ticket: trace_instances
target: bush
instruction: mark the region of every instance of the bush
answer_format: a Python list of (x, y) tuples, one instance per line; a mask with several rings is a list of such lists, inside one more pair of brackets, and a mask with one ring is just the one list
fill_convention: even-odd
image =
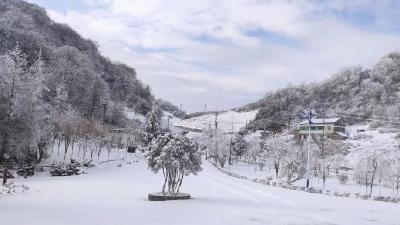
[(355, 135), (350, 139), (355, 140), (361, 140), (373, 138), (371, 137), (373, 136), (369, 135), (363, 133), (358, 134)]

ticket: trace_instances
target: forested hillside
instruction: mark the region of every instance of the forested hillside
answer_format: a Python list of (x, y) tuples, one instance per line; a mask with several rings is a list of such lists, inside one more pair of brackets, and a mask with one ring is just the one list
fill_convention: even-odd
[[(40, 52), (45, 65), (46, 72), (52, 76), (49, 80), (49, 98), (54, 98), (60, 85), (73, 86), (75, 90), (69, 89), (68, 97), (71, 104), (87, 115), (93, 113), (92, 107), (100, 107), (104, 103), (122, 103), (134, 108), (141, 113), (147, 113), (150, 108), (153, 97), (148, 86), (144, 85), (137, 79), (135, 70), (125, 65), (112, 62), (108, 59), (100, 55), (96, 46), (92, 41), (84, 39), (67, 25), (55, 23), (47, 16), (45, 10), (36, 5), (31, 4), (18, 0), (2, 0), (0, 4), (0, 54), (5, 54), (10, 50), (15, 48), (17, 44), (22, 53), (26, 54), (29, 65), (33, 64)], [(94, 100), (89, 98), (98, 90), (98, 98)], [(79, 96), (87, 97), (90, 99), (83, 99)]]
[(276, 128), (281, 127), (289, 122), (294, 120), (300, 112), (310, 109), (315, 109), (316, 114), (320, 116), (324, 115), (331, 116), (343, 115), (371, 120), (378, 118), (381, 120), (396, 121), (400, 116), (400, 53), (395, 52), (387, 55), (381, 58), (372, 69), (366, 69), (359, 66), (350, 66), (343, 69), (334, 75), (329, 79), (318, 83), (304, 84), (296, 86), (291, 86), (272, 92), (266, 94), (264, 98), (255, 103), (245, 106), (244, 109), (260, 109), (255, 119), (251, 124), (251, 128), (262, 128), (266, 123), (269, 128)]
[[(110, 148), (121, 146), (122, 135), (108, 132), (116, 127), (130, 128), (133, 123), (124, 116), (127, 109), (144, 115), (149, 112), (155, 99), (151, 92), (149, 87), (137, 79), (135, 70), (127, 65), (113, 62), (100, 54), (95, 43), (82, 37), (68, 26), (56, 23), (50, 19), (44, 9), (36, 5), (19, 0), (1, 0), (0, 5), (0, 164), (4, 164), (8, 161), (34, 163), (39, 162), (46, 157), (49, 148), (54, 149), (54, 144), (59, 149), (62, 142), (66, 153), (77, 142), (83, 145), (90, 143), (92, 147), (100, 149), (106, 146)], [(178, 108), (169, 103), (163, 102), (164, 109), (181, 113)]]

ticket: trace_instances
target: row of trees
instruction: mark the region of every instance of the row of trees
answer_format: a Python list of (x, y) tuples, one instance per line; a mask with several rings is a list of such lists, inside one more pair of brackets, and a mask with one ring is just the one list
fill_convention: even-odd
[[(281, 133), (272, 134), (263, 139), (251, 135), (247, 135), (243, 132), (236, 133), (230, 142), (231, 134), (225, 134), (209, 128), (201, 141), (206, 146), (208, 157), (214, 159), (214, 162), (222, 167), (229, 161), (230, 153), (236, 161), (240, 160), (248, 163), (256, 165), (259, 170), (263, 170), (266, 167), (273, 170), (275, 179), (285, 177), (288, 185), (306, 176), (307, 168), (307, 143), (302, 140), (294, 140), (287, 130)], [(340, 182), (345, 183), (350, 175), (353, 179), (359, 185), (364, 185), (366, 194), (372, 195), (374, 186), (379, 185), (391, 187), (396, 191), (397, 195), (400, 188), (400, 155), (392, 152), (379, 151), (375, 151), (371, 153), (367, 152), (355, 160), (353, 170), (344, 174), (339, 173), (338, 168), (345, 165), (345, 155), (348, 154), (348, 146), (343, 142), (321, 137), (316, 137), (312, 139), (310, 149), (311, 155), (310, 160), (310, 176), (314, 176), (322, 180), (322, 187), (324, 188), (328, 177), (333, 173), (337, 175), (339, 179), (347, 179)]]
[(372, 195), (374, 186), (378, 184), (379, 186), (385, 185), (393, 188), (396, 192), (396, 197), (399, 193), (400, 185), (400, 153), (396, 152), (389, 152), (379, 151), (375, 151), (370, 152), (366, 152), (357, 160), (356, 165), (354, 169), (353, 179), (359, 184), (365, 186), (365, 193), (370, 196)]
[[(112, 129), (112, 127), (102, 121), (91, 118), (84, 118), (74, 111), (69, 110), (53, 121), (51, 132), (52, 134), (52, 152), (55, 152), (55, 144), (57, 148), (57, 155), (60, 156), (60, 147), (62, 143), (63, 145), (64, 162), (69, 152), (71, 158), (81, 158), (85, 160), (88, 153), (90, 154), (90, 159), (92, 159), (96, 154), (98, 159), (105, 148), (106, 149), (109, 157), (112, 149), (117, 149), (118, 151), (129, 146), (135, 145), (140, 141), (141, 141), (139, 133), (134, 129)], [(78, 146), (77, 153), (74, 153), (74, 148)]]

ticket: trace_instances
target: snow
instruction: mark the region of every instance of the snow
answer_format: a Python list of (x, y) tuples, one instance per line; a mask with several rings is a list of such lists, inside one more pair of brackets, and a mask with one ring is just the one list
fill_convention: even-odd
[[(245, 127), (247, 122), (254, 119), (258, 110), (251, 111), (247, 112), (238, 112), (231, 110), (220, 112), (217, 117), (218, 127), (225, 132), (232, 132), (232, 124), (233, 126), (233, 132), (239, 132), (240, 128)], [(184, 127), (185, 128), (203, 130), (210, 126), (215, 127), (215, 114), (208, 114), (180, 121), (175, 121), (174, 126)]]
[(135, 120), (139, 120), (140, 122), (144, 122), (145, 120), (145, 116), (139, 113), (137, 113), (134, 111), (127, 109), (125, 110), (125, 114), (128, 119)]
[[(180, 129), (175, 128), (174, 125), (176, 123), (177, 123), (183, 119), (181, 119), (173, 115), (169, 112), (165, 111), (163, 111), (163, 115), (161, 119), (161, 127), (164, 129), (169, 129), (173, 132), (175, 132), (179, 130)], [(169, 125), (168, 123), (169, 120)]]
[[(349, 179), (345, 185), (340, 183), (339, 179), (337, 178), (337, 174), (333, 171), (331, 171), (327, 179), (324, 188), (321, 178), (310, 176), (310, 187), (317, 189), (323, 190), (325, 192), (344, 194), (347, 193), (351, 194), (351, 197), (355, 197), (355, 194), (365, 195), (365, 186), (357, 184), (352, 180), (352, 176), (349, 174)], [(240, 161), (231, 165), (226, 165), (225, 170), (232, 173), (247, 177), (251, 180), (256, 179), (260, 179), (275, 178), (275, 172), (273, 168), (264, 167), (263, 171), (259, 169), (258, 165), (250, 164)], [(373, 196), (387, 196), (396, 197), (395, 191), (393, 189), (381, 186), (374, 187)], [(292, 184), (292, 185), (300, 187), (306, 187), (306, 179), (300, 179)], [(278, 179), (273, 179), (273, 181), (279, 183), (279, 182), (284, 183), (286, 182), (286, 176)]]
[[(165, 111), (162, 112), (161, 125), (163, 129), (167, 129), (168, 127), (168, 117), (169, 119), (169, 129), (173, 131), (178, 130), (178, 129), (174, 127), (174, 124), (179, 122), (181, 119), (173, 115), (169, 112)], [(131, 120), (139, 120), (140, 122), (144, 122), (146, 118), (145, 115), (140, 114), (128, 109), (126, 109), (125, 112), (126, 117)]]
[[(385, 128), (373, 129), (368, 128), (368, 125), (353, 125), (346, 128), (349, 138), (343, 142), (349, 146), (349, 151), (350, 153), (345, 156), (345, 160), (341, 166), (345, 167), (354, 168), (358, 160), (362, 157), (375, 151), (382, 154), (386, 157), (390, 157), (393, 152), (398, 151), (399, 141), (396, 137), (398, 134), (398, 130)], [(342, 194), (346, 193), (363, 195), (366, 194), (364, 185), (355, 184), (352, 177), (353, 171), (351, 170), (346, 173), (349, 178), (345, 185), (341, 184), (333, 167), (324, 187), (324, 191), (336, 192)], [(258, 179), (275, 178), (275, 172), (273, 168), (265, 167), (262, 172), (257, 165), (238, 161), (231, 166), (227, 165), (225, 170), (252, 179)], [(396, 193), (393, 188), (386, 185), (377, 183), (373, 191), (372, 196), (385, 196), (396, 197)], [(322, 179), (317, 177), (311, 176), (310, 181), (312, 187), (323, 190), (323, 186)], [(300, 179), (292, 185), (304, 187), (306, 183), (305, 179)], [(287, 178), (283, 177), (274, 181), (285, 183)], [(254, 133), (250, 133), (247, 137), (260, 137)], [(340, 173), (344, 173), (342, 170)]]
[[(161, 202), (150, 202), (146, 200), (148, 192), (159, 192), (163, 179), (161, 174), (154, 174), (149, 171), (141, 155), (128, 154), (121, 162), (116, 161), (100, 164), (96, 167), (88, 170), (88, 174), (70, 177), (52, 177), (38, 176), (26, 179), (16, 179), (14, 183), (24, 183), (31, 188), (28, 194), (0, 198), (0, 224), (13, 225), (86, 225), (90, 224), (103, 225), (124, 225), (128, 224), (167, 225), (202, 225), (207, 224), (230, 225), (261, 224), (359, 224), (365, 225), (376, 224), (399, 224), (398, 217), (400, 206), (396, 204), (335, 197), (288, 190), (277, 187), (266, 186), (235, 178), (225, 175), (206, 162), (204, 164), (204, 170), (197, 176), (187, 177), (183, 184), (182, 191), (191, 193), (193, 199), (189, 200)], [(123, 167), (115, 167), (119, 163)]]
[[(399, 142), (396, 138), (398, 129), (396, 133), (389, 129), (369, 129), (367, 125), (355, 125), (347, 128), (349, 135), (349, 139), (344, 142), (351, 144), (350, 154), (346, 157), (349, 165), (354, 165), (355, 161), (367, 153), (374, 151), (382, 152), (386, 154), (389, 154), (394, 151), (398, 150)], [(356, 130), (366, 130), (363, 132), (359, 132)]]
[[(311, 122), (315, 124), (319, 124), (334, 123), (341, 119), (342, 118), (328, 118), (322, 119), (320, 118), (316, 119), (318, 118), (313, 118), (312, 117)], [(301, 122), (300, 125), (308, 124), (310, 122), (307, 120), (305, 120)]]

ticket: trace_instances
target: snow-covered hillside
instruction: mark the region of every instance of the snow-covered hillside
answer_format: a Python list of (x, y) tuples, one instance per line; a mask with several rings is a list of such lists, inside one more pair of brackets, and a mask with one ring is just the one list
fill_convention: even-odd
[(203, 130), (211, 126), (213, 129), (215, 126), (215, 122), (217, 119), (219, 129), (223, 130), (225, 132), (230, 132), (232, 131), (236, 132), (240, 130), (240, 128), (245, 127), (249, 121), (254, 119), (257, 112), (257, 110), (246, 112), (238, 112), (231, 110), (222, 112), (217, 115), (212, 113), (180, 121), (175, 121), (174, 126), (191, 129), (198, 130)]
[(137, 113), (131, 110), (126, 109), (125, 112), (126, 117), (129, 119), (134, 120), (138, 120), (142, 122), (144, 122), (145, 118), (145, 116), (139, 113)]
[[(179, 118), (166, 111), (162, 111), (161, 125), (162, 129), (170, 129), (173, 133), (176, 129), (173, 125), (179, 123), (182, 119)], [(146, 116), (128, 109), (126, 110), (125, 111), (125, 115), (128, 119), (133, 120), (138, 120), (143, 123), (145, 122)]]
[(349, 165), (354, 165), (355, 160), (359, 159), (363, 155), (369, 154), (375, 151), (379, 153), (388, 154), (390, 155), (392, 152), (400, 150), (399, 149), (400, 140), (397, 137), (399, 130), (394, 129), (382, 128), (371, 129), (366, 125), (357, 125), (348, 127), (349, 138), (344, 142), (350, 144), (350, 154), (346, 156)]

